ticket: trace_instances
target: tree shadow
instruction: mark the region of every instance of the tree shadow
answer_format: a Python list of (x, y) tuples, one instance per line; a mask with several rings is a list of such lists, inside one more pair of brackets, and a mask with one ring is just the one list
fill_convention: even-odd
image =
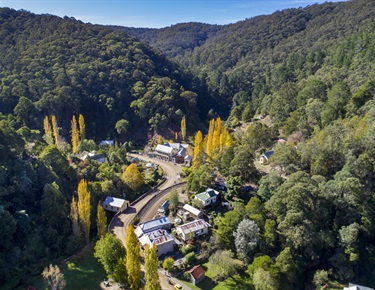
[(235, 275), (225, 281), (225, 286), (229, 289), (237, 289), (250, 290), (254, 289), (248, 282), (248, 280), (243, 277), (242, 277), (239, 275)]

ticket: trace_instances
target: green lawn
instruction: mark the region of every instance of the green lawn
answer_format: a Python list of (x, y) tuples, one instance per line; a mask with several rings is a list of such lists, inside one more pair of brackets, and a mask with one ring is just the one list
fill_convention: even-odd
[(178, 279), (180, 279), (188, 286), (192, 289), (195, 290), (227, 290), (244, 289), (248, 289), (249, 286), (245, 283), (246, 278), (245, 277), (235, 276), (230, 278), (225, 281), (223, 281), (216, 283), (213, 281), (212, 276), (210, 269), (208, 269), (208, 263), (203, 263), (202, 266), (206, 272), (206, 276), (204, 280), (200, 282), (197, 286), (194, 286), (190, 281), (186, 281), (183, 277), (183, 276), (178, 277)]
[[(100, 289), (100, 283), (105, 279), (106, 275), (101, 264), (97, 260), (93, 255), (93, 248), (91, 248), (84, 253), (78, 258), (73, 261), (66, 263), (68, 264), (59, 265), (60, 269), (64, 274), (66, 282), (65, 290), (95, 289)], [(36, 277), (32, 284), (38, 289), (45, 289), (44, 283), (42, 277)]]

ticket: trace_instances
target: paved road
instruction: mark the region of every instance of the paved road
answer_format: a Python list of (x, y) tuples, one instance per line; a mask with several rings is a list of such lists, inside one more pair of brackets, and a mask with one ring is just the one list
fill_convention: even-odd
[[(115, 218), (110, 222), (109, 228), (110, 232), (120, 239), (125, 247), (126, 234), (126, 230), (128, 226), (131, 222), (137, 213), (143, 208), (154, 195), (155, 194), (150, 194), (132, 206), (128, 207), (125, 211), (115, 216)], [(158, 159), (150, 158), (146, 156), (137, 154), (127, 154), (132, 157), (137, 157), (147, 162), (155, 163), (161, 166), (165, 172), (165, 176), (167, 179), (158, 190), (162, 190), (174, 185), (179, 181), (179, 177), (182, 171), (182, 167), (178, 165)], [(173, 285), (168, 285), (167, 278), (160, 270), (159, 272), (159, 276), (162, 289), (174, 289)], [(150, 215), (154, 212), (152, 216), (156, 213), (157, 209), (159, 206), (160, 200), (158, 200), (156, 210), (154, 204), (150, 209), (146, 216), (148, 217)], [(166, 199), (168, 196), (168, 192), (162, 199)], [(191, 288), (185, 287), (183, 289), (189, 289)]]

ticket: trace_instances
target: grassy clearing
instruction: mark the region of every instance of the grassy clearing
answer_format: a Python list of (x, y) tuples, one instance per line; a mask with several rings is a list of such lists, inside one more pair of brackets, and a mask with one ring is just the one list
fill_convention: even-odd
[(204, 280), (200, 282), (197, 286), (194, 286), (190, 281), (186, 281), (182, 276), (179, 277), (184, 283), (192, 289), (195, 290), (221, 290), (248, 289), (249, 285), (247, 285), (245, 281), (248, 279), (237, 275), (226, 280), (221, 282), (215, 283), (213, 279), (213, 274), (208, 267), (208, 263), (203, 263), (202, 266), (206, 272), (206, 276)]
[[(93, 247), (91, 247), (77, 258), (65, 264), (59, 265), (61, 272), (65, 275), (66, 285), (65, 290), (95, 289), (100, 289), (100, 283), (105, 279), (106, 275), (101, 264), (97, 260), (93, 255)], [(30, 284), (39, 289), (45, 289), (44, 280), (43, 282), (42, 276), (35, 278)], [(19, 290), (26, 288), (19, 288)]]

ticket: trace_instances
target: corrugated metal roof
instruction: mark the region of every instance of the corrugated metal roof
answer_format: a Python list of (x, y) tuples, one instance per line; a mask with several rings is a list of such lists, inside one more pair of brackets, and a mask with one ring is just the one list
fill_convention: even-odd
[(191, 233), (189, 232), (193, 232), (210, 227), (210, 224), (209, 224), (205, 221), (203, 219), (199, 219), (182, 225), (177, 228), (180, 228), (182, 230), (185, 235)]
[(194, 207), (187, 204), (186, 203), (183, 207), (183, 209), (197, 216), (201, 214), (201, 210), (198, 209)]
[(158, 144), (155, 149), (155, 151), (165, 154), (170, 154), (173, 150), (173, 148), (168, 146)]
[(122, 207), (122, 206), (126, 200), (118, 198), (116, 198), (108, 196), (104, 202), (103, 203), (103, 204), (115, 207), (120, 207), (118, 208)]

